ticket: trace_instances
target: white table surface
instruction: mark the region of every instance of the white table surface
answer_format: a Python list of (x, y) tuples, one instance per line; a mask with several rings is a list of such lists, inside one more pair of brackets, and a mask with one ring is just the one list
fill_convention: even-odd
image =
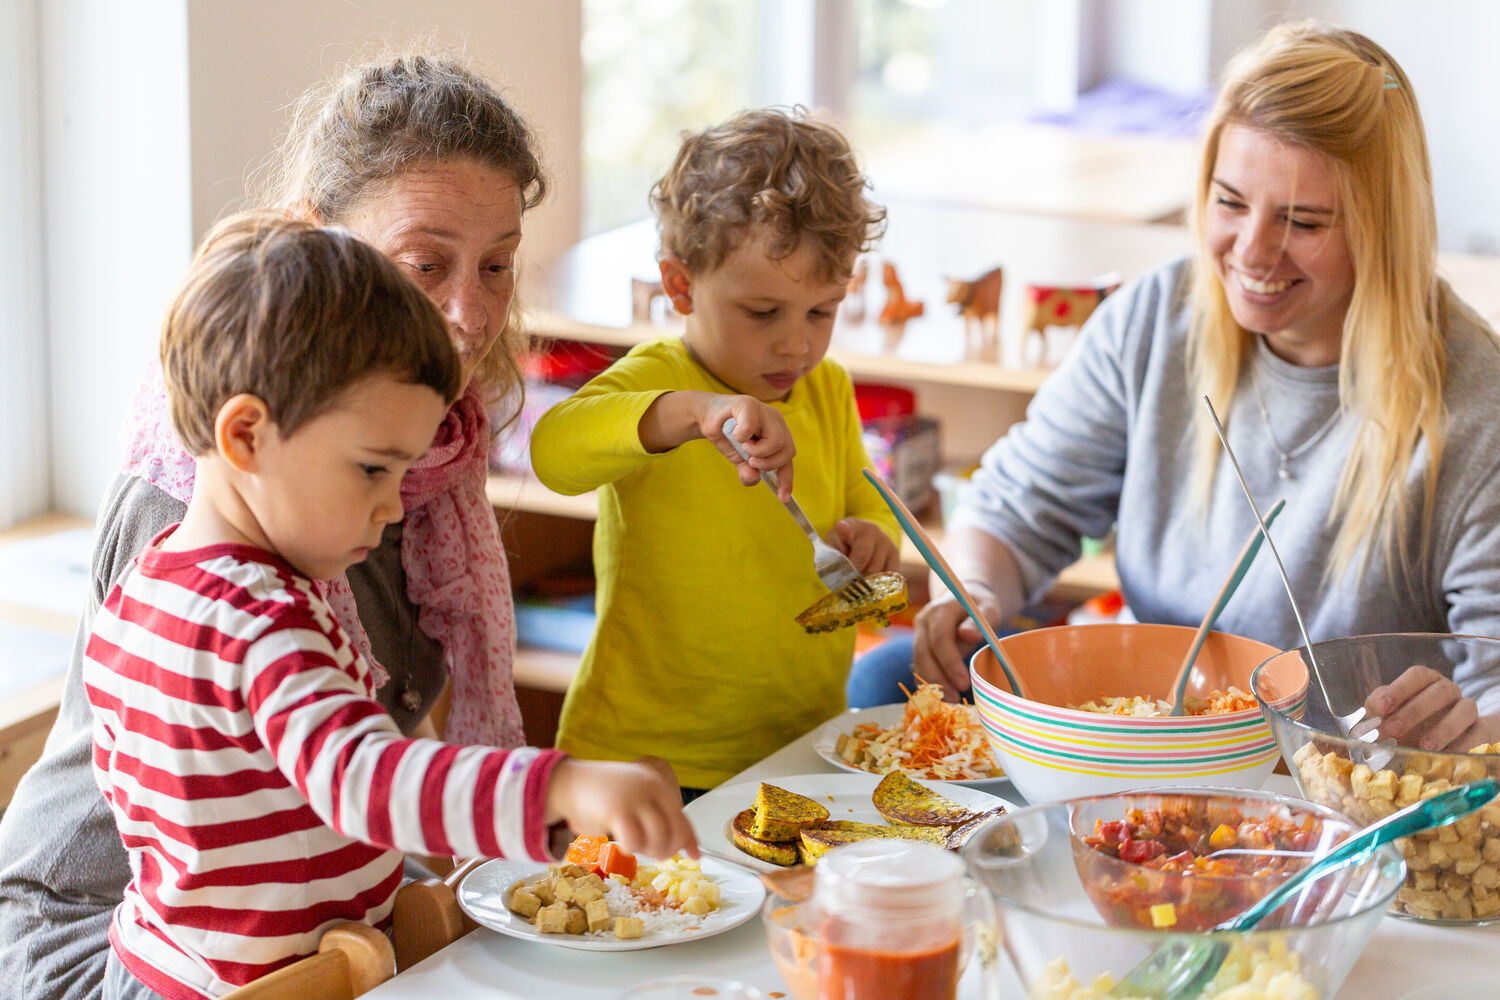
[[(738, 979), (756, 986), (770, 997), (791, 998), (769, 954), (759, 918), (701, 942), (628, 952), (587, 952), (534, 944), (480, 928), (367, 994), (368, 1000), (535, 1000), (549, 996), (583, 1000), (614, 1000), (629, 986), (661, 976), (695, 973)], [(1432, 993), (1447, 1000), (1500, 1000), (1500, 985), (1485, 993), (1457, 987), (1459, 982), (1492, 975), (1500, 983), (1500, 925), (1478, 928), (1435, 927), (1385, 916), (1335, 1000), (1397, 1000), (1416, 990), (1455, 983), (1453, 994)], [(814, 730), (732, 778), (731, 783), (793, 775), (838, 772), (812, 750)], [(1276, 774), (1266, 787), (1295, 794), (1290, 777)], [(993, 789), (1008, 798), (1018, 798), (1006, 784)]]

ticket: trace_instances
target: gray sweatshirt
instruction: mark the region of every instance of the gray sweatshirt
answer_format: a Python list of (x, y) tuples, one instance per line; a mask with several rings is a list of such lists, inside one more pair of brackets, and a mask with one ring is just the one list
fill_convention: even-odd
[[(81, 681), (82, 652), (95, 614), (120, 574), (154, 536), (183, 517), (185, 505), (138, 478), (121, 476), (114, 481), (101, 508), (95, 535), (88, 608), (84, 610), (69, 667), (59, 713), (40, 761), (26, 773), (0, 823), (0, 1000), (82, 1000), (99, 996), (108, 949), (108, 923), (130, 877), (126, 852), (91, 770), (92, 715)], [(401, 524), (388, 526), (380, 547), (347, 575), (374, 653), (391, 677), (376, 695), (406, 732), (424, 717), (447, 680), (442, 648), (417, 628), (417, 609), (405, 598), (405, 577), (400, 560)]]
[[(1189, 263), (1185, 258), (1160, 267), (1104, 300), (1064, 363), (1042, 384), (1023, 420), (987, 451), (958, 519), (1006, 541), (1020, 562), (1029, 598), (1038, 596), (1080, 553), (1080, 537), (1102, 537), (1117, 523), (1116, 560), (1127, 605), (1141, 621), (1197, 625), (1256, 523), (1229, 461), (1219, 461), (1206, 518), (1192, 505), (1192, 428), (1210, 418), (1186, 377)], [(1500, 341), (1477, 316), (1449, 292), (1448, 367), (1444, 396), (1450, 422), (1427, 557), (1408, 578), (1389, 565), (1379, 544), (1367, 566), (1330, 583), (1323, 578), (1337, 529), (1328, 516), (1357, 422), (1347, 413), (1318, 437), (1338, 409), (1338, 368), (1299, 368), (1278, 358), (1261, 343), (1243, 375), (1230, 408), (1218, 412), (1262, 512), (1283, 497), (1287, 505), (1272, 529), (1313, 642), (1357, 634), (1410, 631), (1500, 635)], [(1216, 628), (1286, 648), (1303, 645), (1273, 559), (1263, 550), (1221, 617)], [(1500, 675), (1460, 667), (1454, 680), (1487, 711), (1500, 710)], [(1430, 457), (1420, 444), (1405, 480), (1407, 508), (1418, 519)], [(1272, 438), (1291, 454), (1288, 480), (1278, 474), (1281, 456)], [(1258, 404), (1252, 377), (1257, 379), (1265, 413)]]

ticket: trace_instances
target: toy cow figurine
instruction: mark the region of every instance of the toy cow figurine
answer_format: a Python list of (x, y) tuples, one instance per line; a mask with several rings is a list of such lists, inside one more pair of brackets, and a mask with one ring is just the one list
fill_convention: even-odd
[(1120, 283), (1118, 275), (1109, 275), (1096, 280), (1093, 284), (1084, 286), (1047, 286), (1028, 284), (1026, 289), (1024, 319), (1022, 328), (1021, 355), (1023, 359), (1032, 332), (1036, 334), (1041, 343), (1040, 363), (1046, 360), (1046, 332), (1049, 327), (1080, 327), (1105, 297), (1117, 289)]
[(887, 326), (899, 327), (909, 320), (924, 314), (924, 302), (907, 300), (894, 264), (887, 260), (883, 266), (883, 282), (887, 291), (887, 296), (879, 318), (880, 323)]
[(999, 308), (1003, 277), (1002, 268), (996, 267), (971, 280), (948, 279), (947, 302), (956, 304), (964, 320), (965, 334), (968, 356), (977, 357), (986, 347), (998, 346), (999, 320)]

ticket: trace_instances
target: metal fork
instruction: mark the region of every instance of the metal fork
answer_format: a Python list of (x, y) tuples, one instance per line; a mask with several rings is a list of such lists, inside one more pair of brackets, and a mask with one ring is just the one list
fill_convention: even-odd
[[(874, 590), (848, 558), (821, 538), (795, 499), (790, 497), (782, 503), (812, 543), (815, 572), (826, 587), (847, 602), (854, 604), (872, 600), (875, 595)], [(732, 434), (737, 422), (731, 417), (724, 422), (721, 429), (724, 436), (741, 456), (748, 460), (750, 456), (742, 445)], [(760, 472), (761, 481), (779, 498), (779, 480), (774, 471)]]

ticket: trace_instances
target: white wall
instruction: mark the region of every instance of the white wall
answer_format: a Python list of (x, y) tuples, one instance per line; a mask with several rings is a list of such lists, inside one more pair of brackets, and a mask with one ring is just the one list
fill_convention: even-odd
[(553, 185), (549, 200), (527, 221), (524, 250), (530, 267), (550, 259), (579, 238), (581, 181), (577, 174), (581, 141), (581, 0), (431, 0), (362, 0), (357, 4), (327, 0), (257, 0), (253, 3), (229, 2), (190, 3), (188, 9), (189, 76), (191, 87), (194, 234), (199, 236), (223, 211), (241, 207), (246, 166), (267, 154), (285, 122), (284, 108), (302, 91), (352, 58), (370, 54), (383, 42), (425, 39), (445, 50), (460, 52), (497, 84), (539, 134)]
[(164, 305), (190, 254), (188, 120), (184, 0), (121, 4), (68, 0), (41, 2), (42, 130), (45, 291), (48, 336), (53, 502), (60, 509), (91, 515), (118, 460), (118, 427), (135, 379), (154, 345)]
[(406, 0), (254, 0), (143, 0), (127, 4), (66, 0), (44, 0), (42, 22), (46, 280), (52, 397), (53, 507), (91, 515), (118, 462), (118, 429), (137, 375), (155, 351), (161, 314), (198, 238), (221, 214), (243, 203), (245, 169), (268, 153), (284, 120), (283, 109), (296, 95), (350, 57), (385, 41), (423, 37), (461, 52), (506, 87), (506, 93), (540, 134), (553, 192), (527, 224), (522, 279), (578, 238), (580, 222), (580, 0), (428, 0), (420, 5)]
[(1426, 123), (1433, 165), (1441, 250), (1500, 254), (1500, 185), (1493, 180), (1500, 154), (1500, 115), (1494, 110), (1500, 90), (1500, 62), (1494, 55), (1500, 36), (1500, 5), (1491, 0), (1443, 0), (1416, 4), (1408, 0), (1084, 0), (1083, 42), (1093, 70), (1081, 81), (1085, 87), (1112, 77), (1125, 77), (1184, 94), (1215, 86), (1228, 58), (1275, 22), (1291, 17), (1318, 17), (1361, 31), (1391, 52), (1413, 81)]
[(0, 295), (0, 349), (6, 361), (0, 368), (0, 398), (5, 399), (5, 419), (0, 422), (0, 466), (6, 473), (0, 484), (0, 524), (9, 523), (46, 508), (51, 501), (47, 466), (45, 352), (37, 333), (43, 326), (42, 266), (34, 248), (40, 245), (41, 207), (31, 193), (40, 187), (40, 125), (37, 104), (37, 12), (35, 0), (0, 0), (0, 134), (13, 140), (0, 145)]
[(1500, 185), (1496, 181), (1500, 152), (1500, 67), (1495, 50), (1500, 41), (1500, 5), (1490, 0), (1446, 0), (1416, 4), (1405, 0), (1292, 0), (1280, 6), (1297, 15), (1322, 17), (1364, 33), (1390, 52), (1412, 80), (1427, 128), (1436, 195), (1440, 245), (1447, 251), (1500, 254)]

